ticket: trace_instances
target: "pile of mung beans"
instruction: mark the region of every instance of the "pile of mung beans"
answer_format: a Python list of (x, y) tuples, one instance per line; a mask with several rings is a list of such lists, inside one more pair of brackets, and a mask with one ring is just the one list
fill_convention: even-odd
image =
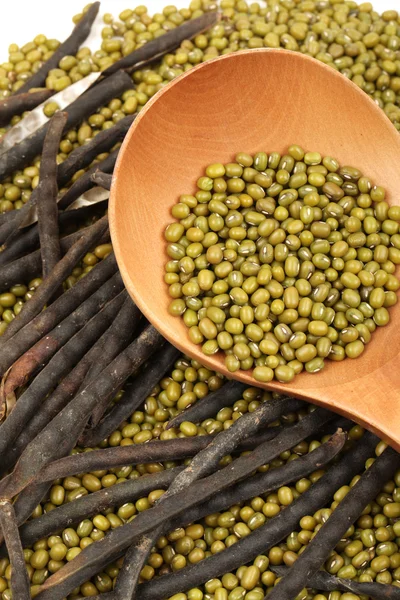
[(400, 261), (400, 207), (387, 205), (384, 188), (375, 185), (356, 168), (340, 165), (336, 159), (322, 156), (317, 152), (305, 152), (299, 145), (291, 145), (285, 154), (258, 152), (254, 156), (241, 152), (228, 164), (216, 163), (208, 166), (198, 181), (195, 195), (183, 194), (172, 210), (172, 216), (179, 220), (168, 225), (165, 232), (168, 257), (165, 278), (171, 298), (169, 313), (183, 317), (191, 341), (202, 346), (203, 353), (209, 356), (223, 349), (225, 356), (225, 365), (230, 372), (254, 367), (253, 376), (257, 381), (268, 382), (274, 378), (282, 382), (289, 382), (304, 369), (311, 374), (324, 368), (324, 358), (336, 361), (360, 356), (376, 328), (389, 322), (388, 308), (397, 303), (396, 292), (400, 286), (395, 270)]
[[(76, 129), (69, 131), (61, 141), (58, 159), (61, 163), (71, 151), (127, 115), (140, 110), (161, 87), (194, 65), (219, 55), (245, 48), (282, 47), (311, 55), (343, 73), (373, 98), (400, 131), (400, 18), (396, 9), (377, 15), (369, 2), (361, 4), (331, 0), (269, 0), (261, 5), (240, 0), (221, 0), (220, 6), (225, 18), (209, 31), (183, 43), (176, 52), (166, 55), (159, 64), (134, 74), (136, 88), (111, 101)], [(242, 399), (201, 423), (182, 423), (179, 428), (166, 430), (167, 422), (185, 408), (221, 386), (224, 378), (182, 355), (170, 373), (159, 382), (143, 406), (100, 444), (101, 448), (143, 443), (151, 439), (165, 439), (215, 433), (226, 429), (246, 412), (252, 412), (261, 402), (270, 400), (270, 394), (252, 387), (245, 390)], [(178, 570), (219, 552), (253, 531), (289, 504), (321, 477), (324, 471), (319, 470), (291, 485), (209, 516), (200, 522), (173, 531), (159, 539), (141, 574), (141, 581), (150, 580), (160, 574)], [(375, 581), (400, 586), (400, 475), (399, 471), (348, 531), (325, 564), (325, 569), (330, 573), (360, 581)], [(193, 0), (187, 9), (166, 6), (161, 13), (150, 16), (145, 5), (123, 11), (117, 19), (105, 14), (101, 48), (95, 53), (84, 47), (74, 56), (64, 58), (47, 79), (46, 86), (59, 91), (89, 73), (103, 68), (163, 32), (216, 7), (213, 1)], [(330, 505), (301, 519), (297, 529), (280, 544), (254, 561), (201, 586), (175, 595), (172, 600), (261, 600), (277, 579), (269, 566), (291, 564), (349, 490), (349, 485), (338, 489)], [(155, 490), (146, 497), (106, 511), (38, 542), (24, 551), (33, 594), (38, 586), (84, 548), (154, 504), (163, 492)], [(89, 473), (54, 481), (47, 499), (35, 509), (32, 518), (86, 495), (126, 480), (174, 467), (175, 462), (129, 466)], [(7, 62), (0, 64), (0, 97), (7, 97), (21, 85), (60, 44), (39, 34), (22, 48), (12, 44)], [(27, 201), (39, 178), (39, 159), (0, 183), (0, 212), (18, 209)], [(12, 320), (40, 283), (39, 279), (23, 282), (0, 296), (3, 329)], [(75, 600), (110, 591), (122, 564), (121, 560), (111, 564), (69, 596), (67, 600)], [(325, 437), (305, 440), (261, 469), (273, 469), (311, 451), (323, 441)], [(93, 249), (74, 270), (65, 285), (71, 285), (110, 251), (109, 245)], [(313, 590), (303, 590), (296, 600), (369, 600), (350, 593), (318, 593)], [(11, 569), (7, 558), (0, 558), (0, 592), (2, 600), (11, 600), (10, 583)], [(354, 444), (363, 434), (363, 429), (355, 424), (348, 434)], [(58, 108), (49, 100), (45, 109), (49, 116)], [(296, 422), (302, 411), (284, 417), (287, 422)], [(381, 441), (376, 448), (376, 456), (383, 451), (385, 444)], [(21, 118), (13, 117), (12, 125)], [(83, 174), (79, 171), (73, 181)]]

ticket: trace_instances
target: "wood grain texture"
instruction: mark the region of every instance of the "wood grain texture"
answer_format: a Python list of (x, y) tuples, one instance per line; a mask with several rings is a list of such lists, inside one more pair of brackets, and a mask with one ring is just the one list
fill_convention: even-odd
[[(400, 205), (400, 135), (377, 105), (355, 85), (327, 66), (309, 57), (283, 50), (256, 49), (224, 56), (200, 65), (177, 79), (156, 95), (138, 116), (125, 139), (117, 161), (111, 194), (110, 211), (110, 228), (116, 256), (127, 289), (143, 313), (165, 337), (182, 351), (223, 374), (253, 385), (251, 371), (226, 372), (222, 355), (204, 356), (200, 347), (190, 342), (183, 320), (168, 314), (168, 290), (163, 278), (167, 257), (163, 231), (172, 218), (169, 212), (181, 193), (194, 193), (194, 183), (209, 163), (232, 161), (237, 152), (284, 151), (294, 142), (309, 150), (336, 157), (342, 165), (359, 167), (365, 175), (386, 188), (388, 203)], [(271, 383), (259, 386), (281, 391), (329, 407), (377, 433), (400, 451), (400, 303), (390, 309), (391, 321), (389, 325), (376, 331), (362, 356), (355, 360), (348, 359), (339, 363), (327, 362), (325, 369), (317, 375), (302, 373), (290, 384)]]

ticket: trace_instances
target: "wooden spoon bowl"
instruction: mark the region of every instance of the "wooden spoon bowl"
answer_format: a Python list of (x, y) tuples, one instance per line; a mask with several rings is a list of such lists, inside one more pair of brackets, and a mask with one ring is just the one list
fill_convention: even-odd
[(341, 164), (357, 167), (377, 184), (385, 186), (389, 204), (400, 204), (400, 135), (377, 105), (355, 85), (329, 67), (304, 55), (282, 50), (255, 49), (224, 56), (197, 66), (168, 85), (150, 101), (136, 119), (124, 141), (116, 166), (110, 201), (110, 219), (112, 240), (122, 276), (129, 293), (145, 315), (166, 338), (183, 352), (230, 378), (293, 395), (330, 408), (353, 419), (378, 434), (400, 451), (400, 303), (390, 309), (390, 325), (377, 329), (361, 358), (336, 362), (326, 361), (325, 369), (317, 374), (300, 373), (289, 385), (274, 382), (264, 385), (254, 381), (250, 371), (227, 372), (222, 354), (207, 356), (189, 340), (186, 326), (181, 318), (171, 316), (167, 309), (170, 299), (163, 278), (167, 254), (163, 231), (172, 219), (170, 210), (181, 193), (193, 193), (196, 180), (210, 162), (231, 162), (237, 152), (278, 151), (283, 153), (293, 143), (338, 159)]

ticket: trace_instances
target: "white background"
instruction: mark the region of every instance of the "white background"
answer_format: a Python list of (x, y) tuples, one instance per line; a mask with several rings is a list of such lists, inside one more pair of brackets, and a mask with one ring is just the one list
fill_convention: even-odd
[[(0, 63), (6, 61), (8, 57), (8, 46), (12, 43), (16, 43), (21, 46), (30, 41), (39, 33), (63, 41), (69, 34), (73, 26), (72, 21), (72, 16), (80, 11), (87, 4), (89, 0), (0, 0), (0, 20), (1, 24), (0, 45)], [(102, 26), (101, 15), (110, 11), (116, 18), (122, 10), (144, 4), (148, 7), (150, 14), (161, 11), (163, 7), (169, 4), (174, 4), (180, 8), (188, 5), (191, 0), (102, 0), (96, 26), (89, 40), (85, 45), (90, 45), (92, 49), (97, 49), (99, 45), (100, 33)], [(400, 11), (400, 0), (371, 0), (376, 11), (381, 12), (388, 9), (395, 9)]]

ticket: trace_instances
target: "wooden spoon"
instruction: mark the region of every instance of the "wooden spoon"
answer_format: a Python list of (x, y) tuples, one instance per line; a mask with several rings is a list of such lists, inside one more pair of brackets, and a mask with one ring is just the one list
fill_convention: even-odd
[(327, 361), (324, 370), (317, 374), (300, 373), (289, 385), (274, 382), (264, 385), (254, 381), (250, 371), (227, 372), (222, 354), (206, 357), (199, 347), (190, 342), (183, 320), (168, 313), (169, 295), (163, 276), (167, 254), (163, 233), (167, 224), (173, 220), (169, 211), (181, 193), (193, 193), (196, 180), (210, 163), (232, 161), (237, 152), (277, 151), (283, 153), (292, 143), (337, 158), (341, 164), (357, 167), (375, 183), (386, 187), (389, 204), (400, 204), (400, 135), (378, 106), (354, 84), (329, 67), (307, 56), (283, 50), (256, 49), (227, 55), (199, 65), (168, 85), (149, 102), (132, 125), (120, 151), (111, 192), (110, 211), (111, 235), (120, 270), (128, 291), (144, 314), (166, 338), (183, 352), (230, 378), (296, 396), (330, 408), (353, 419), (377, 433), (400, 451), (400, 303), (390, 309), (390, 325), (377, 329), (361, 358), (336, 362)]

